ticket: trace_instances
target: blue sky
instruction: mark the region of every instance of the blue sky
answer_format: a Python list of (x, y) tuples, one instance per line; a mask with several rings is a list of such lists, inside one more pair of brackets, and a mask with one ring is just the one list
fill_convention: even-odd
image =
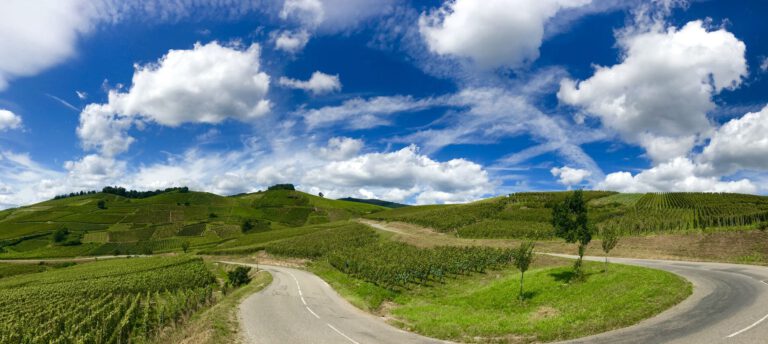
[(768, 80), (768, 24), (758, 15), (768, 11), (765, 1), (730, 1), (504, 0), (403, 1), (397, 0), (160, 1), (70, 0), (57, 2), (13, 0), (0, 3), (0, 209), (27, 204), (72, 191), (97, 189), (110, 184), (145, 190), (185, 185), (194, 189), (226, 194), (255, 191), (276, 183), (293, 183), (304, 191), (336, 197), (354, 196), (412, 203), (464, 202), (508, 192), (578, 188), (639, 192), (687, 191), (765, 193), (768, 189)]

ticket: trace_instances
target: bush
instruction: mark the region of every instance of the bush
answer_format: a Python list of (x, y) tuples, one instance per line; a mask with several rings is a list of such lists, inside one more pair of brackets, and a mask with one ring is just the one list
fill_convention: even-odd
[(70, 231), (66, 228), (60, 228), (56, 230), (55, 230), (52, 237), (54, 243), (61, 243), (65, 241)]
[(249, 275), (251, 268), (243, 266), (239, 266), (232, 270), (227, 272), (228, 281), (231, 286), (238, 287), (250, 283), (251, 279)]
[(100, 209), (106, 209), (106, 202), (103, 200), (99, 200), (97, 203), (97, 207)]

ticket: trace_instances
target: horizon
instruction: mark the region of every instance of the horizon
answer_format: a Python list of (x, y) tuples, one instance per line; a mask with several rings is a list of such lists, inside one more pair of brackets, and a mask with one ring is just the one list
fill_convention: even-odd
[[(349, 197), (415, 205), (469, 202), (524, 191), (604, 190), (631, 193), (662, 192), (726, 192), (768, 195), (768, 42), (762, 37), (768, 26), (758, 14), (768, 12), (768, 3), (754, 0), (736, 7), (725, 1), (629, 1), (573, 0), (514, 3), (529, 6), (522, 17), (505, 1), (353, 1), (342, 6), (330, 0), (247, 1), (236, 4), (218, 1), (183, 1), (175, 6), (159, 0), (128, 2), (74, 0), (51, 3), (11, 1), (0, 4), (0, 60), (0, 210), (33, 204), (61, 195), (117, 184), (131, 190), (154, 190), (182, 186), (223, 196), (254, 192), (278, 183), (294, 183), (299, 191), (334, 199)], [(481, 18), (492, 18), (504, 27), (486, 31)]]

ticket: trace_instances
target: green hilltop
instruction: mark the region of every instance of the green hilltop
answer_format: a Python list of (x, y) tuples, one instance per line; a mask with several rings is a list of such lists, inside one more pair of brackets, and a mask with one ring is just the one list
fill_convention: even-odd
[(117, 194), (100, 192), (60, 197), (53, 200), (0, 212), (0, 258), (24, 258), (153, 253), (181, 250), (186, 244), (195, 249), (211, 248), (261, 232), (286, 229), (349, 219), (387, 209), (376, 205), (327, 199), (293, 190), (277, 189), (228, 197), (202, 192), (194, 192), (180, 188), (148, 195), (132, 195), (139, 198), (131, 198)]

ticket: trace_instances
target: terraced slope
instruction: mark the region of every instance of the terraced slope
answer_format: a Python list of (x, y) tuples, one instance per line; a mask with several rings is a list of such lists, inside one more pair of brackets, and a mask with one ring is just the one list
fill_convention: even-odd
[(255, 233), (348, 219), (385, 209), (374, 205), (325, 199), (296, 191), (277, 190), (227, 197), (201, 192), (185, 192), (176, 190), (141, 199), (128, 198), (112, 194), (98, 193), (52, 200), (33, 205), (0, 212), (0, 258), (68, 257), (86, 255), (141, 254), (178, 251), (188, 244), (191, 249), (209, 249), (230, 241), (250, 236)]
[[(614, 228), (627, 235), (696, 231), (762, 228), (768, 219), (768, 197), (754, 195), (703, 193), (670, 193), (624, 194), (595, 191), (585, 191), (585, 197), (588, 202), (591, 221), (598, 231), (607, 228)], [(543, 239), (551, 237), (552, 229), (550, 223), (552, 206), (567, 196), (567, 192), (514, 193), (508, 197), (498, 197), (462, 205), (420, 206), (389, 210), (365, 216), (377, 220), (406, 222), (432, 228), (438, 231), (455, 233), (458, 237), (481, 238), (520, 238)]]

